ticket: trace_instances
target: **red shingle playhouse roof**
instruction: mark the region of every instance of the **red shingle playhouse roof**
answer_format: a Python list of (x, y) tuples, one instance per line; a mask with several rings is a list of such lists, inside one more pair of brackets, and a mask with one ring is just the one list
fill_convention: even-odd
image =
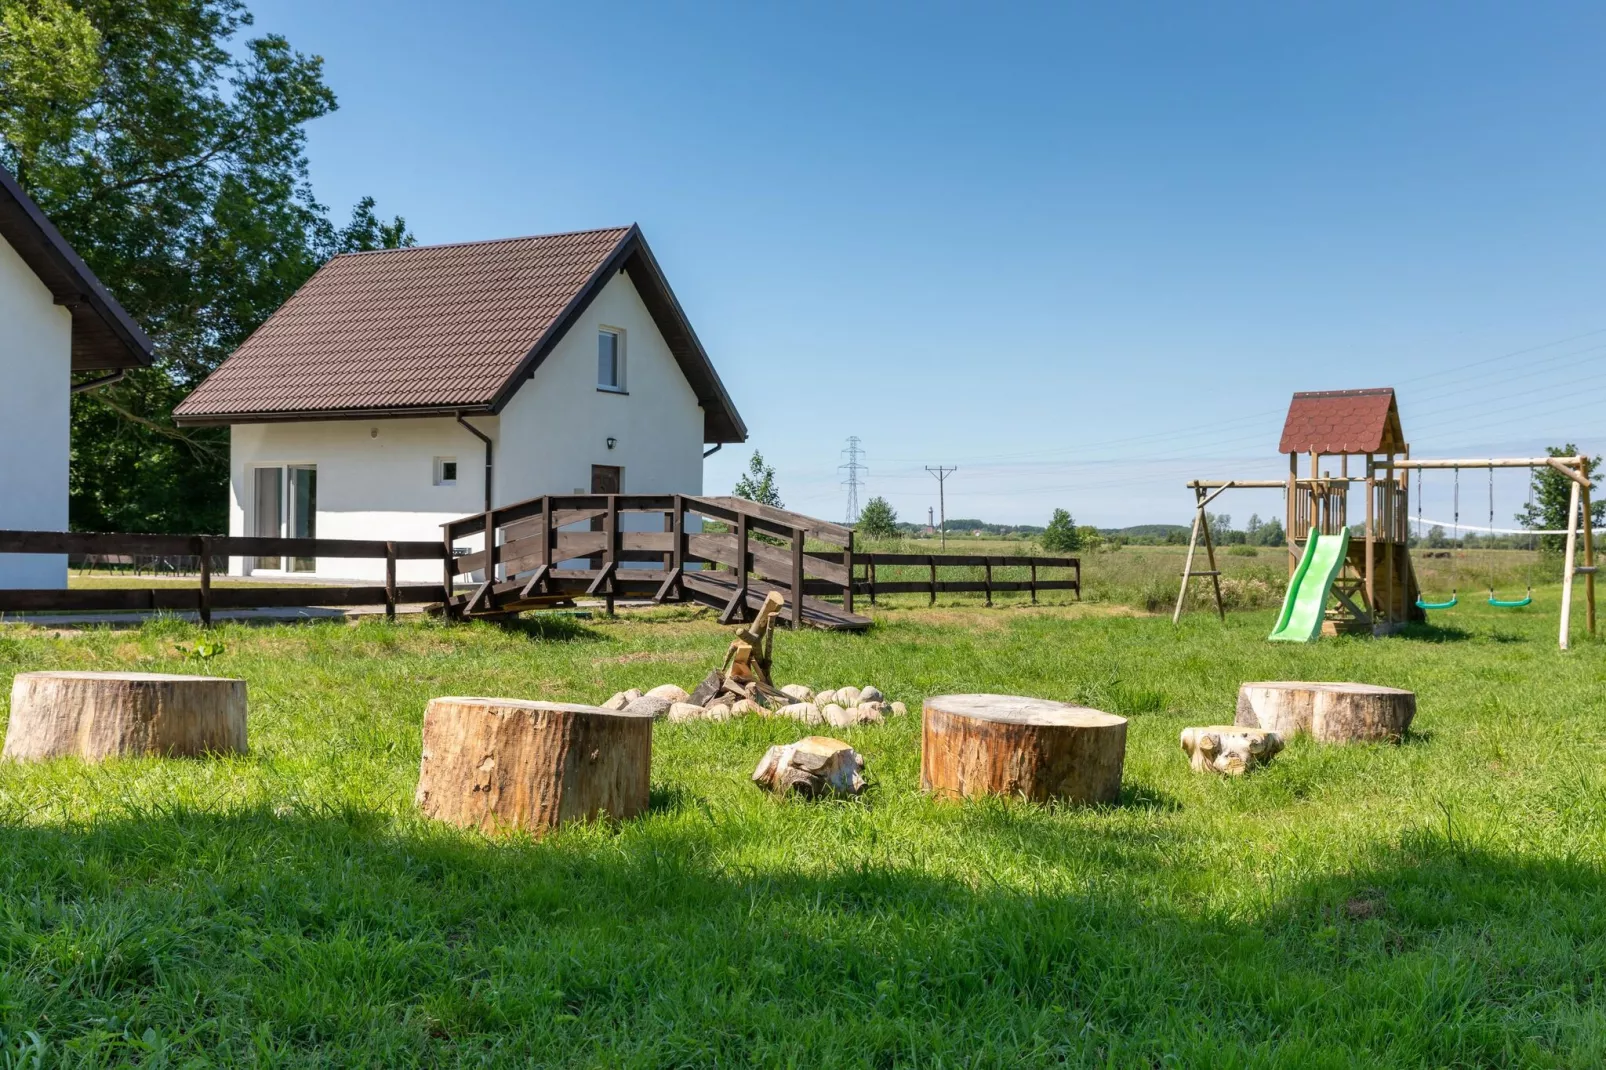
[(1381, 388), (1295, 393), (1290, 405), (1278, 450), (1283, 453), (1311, 453), (1330, 455), (1404, 452), (1406, 447), (1393, 389)]

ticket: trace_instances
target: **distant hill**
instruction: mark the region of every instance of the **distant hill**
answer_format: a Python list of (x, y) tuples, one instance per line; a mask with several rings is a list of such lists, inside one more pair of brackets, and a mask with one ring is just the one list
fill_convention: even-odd
[(1100, 528), (1100, 533), (1106, 537), (1147, 538), (1163, 539), (1170, 535), (1178, 534), (1187, 535), (1191, 529), (1187, 525), (1167, 524), (1150, 524), (1116, 528)]

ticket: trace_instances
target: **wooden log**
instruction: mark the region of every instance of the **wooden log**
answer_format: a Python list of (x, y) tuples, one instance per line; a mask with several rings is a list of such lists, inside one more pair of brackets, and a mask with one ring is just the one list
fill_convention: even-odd
[(846, 743), (831, 737), (808, 736), (790, 745), (770, 747), (750, 778), (760, 789), (783, 795), (791, 792), (810, 799), (831, 796), (849, 798), (861, 794), (866, 783), (862, 775), (864, 760)]
[(1266, 764), (1285, 747), (1278, 733), (1259, 728), (1246, 726), (1206, 726), (1185, 728), (1180, 737), (1181, 747), (1188, 755), (1194, 772), (1212, 772), (1224, 775), (1241, 775), (1260, 765)]
[(247, 688), (244, 680), (171, 674), (90, 672), (26, 672), (15, 675), (3, 758), (29, 761), (74, 755), (90, 762), (121, 756), (193, 757), (208, 754), (243, 753), (247, 748)]
[(429, 817), (489, 832), (523, 830), (539, 837), (568, 821), (635, 817), (648, 810), (652, 716), (581, 705), (495, 698), (447, 697), (432, 699), (424, 717), (422, 758), (415, 802)]
[(1244, 683), (1240, 688), (1235, 719), (1236, 725), (1268, 729), (1286, 740), (1306, 731), (1319, 741), (1327, 743), (1401, 741), (1415, 714), (1416, 702), (1414, 692), (1389, 687), (1343, 682), (1276, 681)]
[(1099, 711), (1058, 702), (1022, 697), (983, 694), (941, 696), (925, 700), (921, 768), (921, 789), (947, 798), (994, 794), (1022, 796), (1036, 802), (1060, 799), (1083, 803), (1112, 803), (1119, 797), (1127, 728), (1126, 719)]

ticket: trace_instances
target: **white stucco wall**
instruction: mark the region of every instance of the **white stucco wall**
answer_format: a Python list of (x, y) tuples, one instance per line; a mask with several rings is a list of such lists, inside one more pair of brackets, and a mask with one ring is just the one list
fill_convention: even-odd
[[(71, 365), (71, 314), (54, 303), (52, 294), (4, 239), (0, 239), (0, 494), (0, 529), (66, 531), (68, 521)], [(0, 588), (65, 588), (67, 571), (65, 555), (0, 555)]]
[[(358, 421), (324, 421), (234, 425), (231, 430), (230, 534), (254, 534), (254, 467), (311, 464), (317, 467), (317, 537), (336, 538), (439, 541), (440, 524), (483, 509), (484, 444), (449, 418)], [(378, 559), (318, 559), (317, 577), (383, 580), (384, 562)], [(432, 561), (400, 562), (397, 577), (402, 582), (439, 582), (442, 568)], [(459, 477), (455, 486), (434, 486), (434, 462), (436, 457), (454, 457), (459, 464)], [(470, 417), (470, 422), (496, 440), (499, 422), (496, 417)], [(242, 574), (246, 563), (237, 557), (230, 562), (230, 574)]]
[[(605, 289), (498, 417), (470, 416), (469, 421), (493, 438), (495, 453), (493, 500), (499, 506), (545, 494), (590, 492), (592, 464), (622, 467), (623, 494), (702, 493), (703, 411), (628, 277), (620, 274)], [(230, 533), (253, 533), (252, 470), (256, 465), (316, 465), (318, 537), (438, 541), (442, 523), (483, 509), (483, 444), (450, 418), (245, 424), (232, 427)], [(626, 394), (597, 388), (597, 331), (603, 325), (625, 332)], [(316, 577), (382, 580), (383, 561), (319, 559)], [(438, 563), (401, 562), (397, 577), (404, 582), (435, 582), (441, 577)], [(460, 474), (454, 487), (433, 486), (435, 457), (456, 457)], [(661, 530), (661, 519), (643, 515), (625, 518), (627, 528)], [(234, 558), (229, 571), (240, 575), (246, 563)], [(469, 538), (458, 545), (478, 549), (478, 542)]]
[[(695, 395), (627, 275), (617, 274), (502, 412), (503, 441), (498, 453), (499, 504), (546, 494), (589, 490), (592, 464), (622, 467), (622, 493), (702, 493), (704, 415)], [(626, 394), (597, 389), (597, 334), (602, 326), (624, 331)], [(613, 450), (606, 446), (610, 436), (617, 441)]]

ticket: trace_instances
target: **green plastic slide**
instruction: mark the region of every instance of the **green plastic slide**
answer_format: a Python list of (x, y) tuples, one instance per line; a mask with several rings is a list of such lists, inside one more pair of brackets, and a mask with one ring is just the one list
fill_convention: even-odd
[(1291, 580), (1276, 627), (1268, 638), (1273, 641), (1310, 642), (1319, 635), (1329, 590), (1345, 564), (1350, 535), (1347, 529), (1336, 535), (1321, 535), (1313, 527), (1309, 534), (1304, 554)]

